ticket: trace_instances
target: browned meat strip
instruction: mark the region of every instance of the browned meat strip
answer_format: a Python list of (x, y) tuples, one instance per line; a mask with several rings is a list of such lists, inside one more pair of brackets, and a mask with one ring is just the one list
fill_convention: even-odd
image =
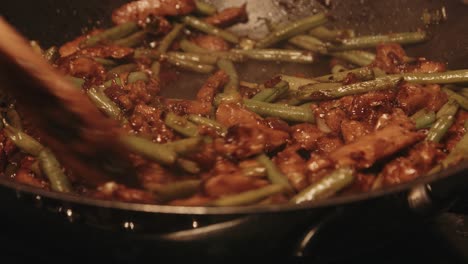
[(249, 177), (244, 176), (239, 173), (235, 173), (233, 174), (225, 174), (217, 175), (207, 180), (204, 186), (204, 192), (210, 197), (220, 197), (235, 194), (246, 191), (259, 188), (265, 186), (270, 183), (266, 180)]
[(435, 164), (442, 159), (445, 155), (437, 144), (432, 142), (423, 141), (410, 150), (407, 156), (397, 158), (386, 165), (382, 172), (384, 179), (384, 185), (392, 185), (412, 180), (422, 175), (432, 169)]
[(89, 37), (100, 33), (104, 30), (98, 29), (97, 29), (90, 32), (89, 33), (78, 37), (73, 40), (66, 43), (59, 48), (59, 52), (61, 56), (62, 57), (66, 57), (78, 51), (80, 48), (79, 46), (81, 42), (88, 38)]
[(411, 115), (421, 109), (426, 108), (430, 110), (436, 111), (441, 108), (443, 104), (447, 101), (447, 95), (443, 92), (441, 90), (439, 85), (425, 85), (411, 84), (405, 83), (401, 85), (396, 97), (396, 101), (399, 108), (403, 109), (407, 115)]
[(302, 123), (304, 124), (299, 124), (292, 127), (292, 132), (291, 136), (294, 142), (294, 143), (298, 144), (303, 148), (308, 150), (312, 150), (316, 148), (317, 143), (318, 139), (324, 135), (324, 132), (323, 132), (314, 125), (310, 124)]
[(341, 123), (341, 132), (346, 145), (347, 144), (350, 143), (365, 135), (369, 134), (373, 129), (370, 125), (364, 122), (361, 122), (353, 120), (346, 120)]
[(230, 48), (229, 44), (223, 39), (219, 37), (210, 35), (201, 35), (191, 39), (191, 41), (198, 45), (199, 46), (207, 50), (214, 51), (228, 51)]
[(114, 45), (99, 45), (97, 46), (91, 47), (80, 50), (76, 52), (76, 55), (80, 55), (97, 58), (109, 58), (120, 59), (128, 56), (132, 54), (134, 50), (131, 48)]
[(285, 174), (289, 181), (296, 190), (299, 191), (307, 187), (309, 184), (308, 180), (306, 176), (306, 162), (297, 152), (300, 147), (298, 146), (292, 146), (287, 148), (281, 152), (276, 156), (275, 161), (281, 171)]
[(90, 196), (94, 198), (108, 200), (117, 200), (126, 202), (155, 203), (155, 198), (153, 194), (149, 192), (138, 189), (129, 188), (124, 185), (118, 184), (114, 182), (109, 182), (97, 188), (97, 191), (90, 193)]
[(446, 65), (445, 63), (429, 61), (423, 58), (422, 58), (413, 63), (410, 63), (405, 67), (404, 72), (421, 73), (427, 73), (442, 72), (446, 71)]
[(398, 44), (392, 43), (388, 43), (386, 44), (381, 44), (377, 46), (376, 58), (374, 62), (373, 61), (373, 65), (383, 70), (388, 73), (401, 73), (405, 66), (404, 58), (406, 57), (406, 54), (402, 47)]
[(347, 120), (347, 115), (345, 111), (344, 111), (340, 108), (334, 108), (330, 110), (323, 114), (325, 122), (330, 129), (332, 131), (336, 133), (340, 131), (341, 124), (346, 118)]
[(222, 27), (228, 27), (234, 24), (248, 21), (248, 15), (246, 11), (246, 4), (243, 5), (239, 7), (233, 7), (225, 9), (218, 13), (205, 19), (205, 23), (206, 22), (215, 26)]
[(393, 90), (384, 91), (370, 92), (365, 94), (359, 95), (354, 96), (351, 108), (349, 114), (350, 119), (361, 121), (366, 120), (369, 124), (373, 125), (380, 116), (385, 113), (391, 113), (393, 108), (394, 101), (396, 94)]
[(241, 124), (230, 127), (224, 139), (217, 140), (215, 146), (216, 151), (221, 154), (231, 156), (238, 159), (248, 158), (254, 155), (257, 155), (263, 152), (267, 143), (267, 137), (263, 131), (257, 127), (254, 126), (244, 125)]
[(326, 134), (318, 139), (317, 142), (317, 150), (319, 153), (323, 153), (327, 154), (330, 153), (343, 146), (343, 142), (341, 138), (337, 135), (333, 134)]
[(142, 104), (146, 104), (150, 102), (159, 91), (159, 84), (156, 80), (152, 79), (148, 82), (138, 81), (134, 83), (129, 84), (122, 86), (117, 85), (113, 85), (106, 89), (105, 92), (106, 95), (120, 106), (126, 111), (130, 111), (134, 109), (137, 105)]
[(228, 75), (224, 72), (225, 71), (219, 70), (214, 75), (210, 76), (198, 92), (197, 95), (197, 100), (203, 103), (203, 104), (207, 104), (211, 105), (213, 102), (215, 96), (224, 86), (229, 80), (229, 79)]
[(129, 120), (130, 125), (133, 130), (138, 134), (142, 136), (148, 136), (152, 138), (155, 142), (162, 143), (168, 142), (174, 140), (175, 136), (171, 129), (168, 128), (164, 123), (162, 116), (162, 110), (149, 106), (142, 104), (138, 104), (135, 108)]
[(106, 70), (100, 63), (96, 62), (93, 58), (84, 56), (72, 56), (68, 57), (60, 58), (57, 62), (58, 68), (60, 72), (66, 75), (69, 75), (80, 78), (85, 78), (88, 84), (98, 84), (105, 80), (105, 74)]
[(191, 197), (184, 199), (179, 199), (169, 202), (169, 205), (178, 206), (203, 206), (210, 202), (213, 199), (208, 197), (198, 194)]
[(158, 16), (172, 16), (185, 15), (192, 12), (195, 8), (194, 0), (139, 0), (130, 2), (114, 10), (112, 14), (112, 21), (116, 24), (121, 24), (126, 22), (135, 21), (135, 22), (144, 21), (147, 17), (151, 15)]

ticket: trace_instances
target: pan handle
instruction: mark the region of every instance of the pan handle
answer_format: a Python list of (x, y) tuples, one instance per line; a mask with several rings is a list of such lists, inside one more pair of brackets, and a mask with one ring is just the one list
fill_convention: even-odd
[(425, 215), (436, 213), (448, 208), (464, 193), (468, 190), (468, 163), (465, 163), (440, 175), (441, 177), (437, 180), (431, 183), (418, 185), (409, 192), (407, 199), (409, 208), (414, 212)]

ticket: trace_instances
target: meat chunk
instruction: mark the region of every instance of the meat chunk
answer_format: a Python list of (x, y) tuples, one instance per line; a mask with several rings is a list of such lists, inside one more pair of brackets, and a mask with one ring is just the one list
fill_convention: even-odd
[(266, 180), (249, 177), (244, 176), (239, 173), (235, 173), (231, 174), (218, 175), (208, 179), (204, 185), (204, 192), (210, 197), (215, 197), (215, 198), (239, 193), (263, 187), (270, 183)]
[(366, 123), (353, 120), (346, 120), (341, 123), (341, 132), (344, 140), (346, 144), (350, 143), (365, 135), (369, 134), (372, 130), (372, 127), (371, 127)]
[(235, 7), (227, 8), (216, 14), (205, 19), (205, 23), (206, 22), (215, 26), (222, 27), (228, 27), (237, 23), (246, 22), (248, 21), (248, 15), (246, 9), (246, 4), (243, 5), (239, 7)]
[(382, 172), (384, 181), (383, 184), (387, 186), (410, 181), (418, 177), (423, 175), (435, 166), (437, 162), (444, 158), (445, 155), (437, 144), (432, 142), (423, 141), (410, 150), (406, 156), (397, 158), (386, 165)]
[(298, 146), (292, 146), (287, 148), (281, 152), (277, 155), (274, 161), (281, 171), (287, 178), (296, 191), (299, 191), (307, 187), (309, 184), (308, 180), (306, 176), (306, 162), (297, 152), (299, 148)]
[(302, 123), (304, 124), (299, 124), (292, 127), (292, 136), (291, 136), (295, 144), (299, 144), (302, 148), (309, 150), (312, 150), (316, 148), (318, 139), (322, 137), (325, 133), (320, 130), (317, 126), (310, 124)]
[(183, 199), (179, 199), (169, 202), (169, 205), (178, 206), (203, 206), (210, 202), (213, 199), (200, 194), (198, 194), (191, 197)]
[(69, 75), (80, 78), (85, 78), (88, 84), (100, 84), (105, 78), (105, 69), (100, 63), (96, 62), (93, 58), (84, 56), (71, 56), (69, 57), (61, 58), (57, 61), (58, 69), (62, 74)]
[(120, 24), (132, 21), (138, 22), (143, 21), (150, 15), (159, 16), (174, 16), (185, 15), (191, 13), (195, 9), (195, 5), (193, 0), (136, 0), (128, 3), (114, 10), (112, 14), (112, 21), (116, 24)]
[(95, 192), (90, 193), (91, 196), (98, 199), (115, 200), (127, 202), (144, 203), (155, 203), (155, 198), (153, 194), (149, 192), (138, 189), (129, 188), (124, 185), (113, 182), (109, 182), (97, 188)]
[(247, 158), (254, 155), (257, 155), (263, 152), (267, 143), (267, 139), (265, 133), (260, 129), (254, 126), (243, 125), (242, 124), (229, 127), (228, 131), (224, 139), (217, 140), (215, 146), (218, 153), (225, 155), (231, 156), (240, 159)]
[(343, 146), (343, 142), (341, 138), (338, 135), (334, 134), (326, 134), (318, 139), (317, 142), (317, 150), (319, 153), (326, 154), (330, 153)]
[(175, 136), (171, 129), (168, 128), (165, 124), (162, 117), (162, 110), (149, 106), (142, 104), (138, 104), (135, 108), (129, 120), (130, 125), (133, 130), (138, 134), (145, 137), (147, 136), (152, 138), (155, 142), (159, 143), (163, 143), (171, 141), (175, 139)]
[(391, 113), (393, 108), (394, 101), (396, 94), (393, 90), (382, 91), (370, 92), (365, 94), (359, 95), (354, 96), (350, 111), (348, 114), (350, 119), (355, 120), (361, 121), (366, 120), (369, 124), (373, 125), (380, 116), (385, 113)]
[(132, 54), (134, 50), (131, 48), (114, 45), (100, 45), (83, 49), (82, 49), (76, 52), (76, 55), (81, 55), (89, 57), (98, 58), (108, 58), (121, 59), (126, 57)]
[(59, 52), (61, 56), (62, 57), (66, 57), (71, 55), (80, 50), (80, 43), (82, 42), (91, 36), (101, 33), (104, 30), (98, 29), (97, 29), (90, 32), (89, 33), (78, 37), (73, 40), (66, 43), (59, 48)]
[(412, 63), (408, 63), (404, 68), (404, 72), (419, 73), (429, 73), (442, 72), (446, 71), (446, 65), (445, 63), (429, 61), (423, 58), (422, 58)]
[(373, 61), (373, 65), (383, 70), (388, 73), (401, 73), (405, 66), (405, 60), (406, 54), (403, 48), (399, 44), (391, 43), (387, 43), (385, 44), (381, 44), (377, 46), (376, 51), (376, 58), (374, 62)]
[(407, 115), (411, 115), (421, 109), (425, 108), (429, 110), (436, 111), (440, 109), (447, 101), (447, 95), (441, 91), (440, 86), (435, 84), (429, 85), (425, 85), (411, 84), (405, 83), (401, 85), (396, 97), (396, 101), (399, 108), (403, 109)]
[(330, 153), (329, 157), (340, 166), (352, 165), (358, 168), (370, 168), (376, 161), (389, 156), (416, 143), (424, 138), (424, 134), (413, 131), (403, 126), (391, 124), (370, 134), (363, 136), (351, 143), (343, 146)]
[(219, 37), (210, 35), (202, 35), (191, 39), (191, 41), (195, 43), (197, 45), (207, 50), (212, 51), (228, 51), (230, 48), (229, 44), (223, 39)]
[(225, 71), (219, 70), (214, 75), (210, 76), (198, 92), (197, 95), (197, 100), (205, 104), (207, 104), (211, 105), (213, 102), (215, 95), (226, 85), (229, 80), (229, 79), (228, 75), (224, 72)]
[(136, 105), (142, 104), (146, 104), (150, 102), (159, 91), (160, 87), (158, 82), (151, 78), (149, 82), (139, 81), (122, 86), (115, 84), (111, 86), (104, 91), (107, 96), (116, 103), (120, 106), (126, 111), (130, 111), (134, 109)]

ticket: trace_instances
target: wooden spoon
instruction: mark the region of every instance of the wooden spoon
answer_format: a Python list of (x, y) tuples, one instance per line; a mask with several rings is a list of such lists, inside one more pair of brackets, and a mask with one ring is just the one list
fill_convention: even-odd
[(23, 37), (0, 16), (0, 88), (11, 93), (29, 116), (33, 125), (37, 128), (43, 142), (53, 151), (64, 166), (72, 171), (75, 176), (88, 185), (96, 186), (108, 181), (113, 180), (132, 185), (136, 185), (136, 177), (124, 148), (118, 141), (123, 132), (117, 123), (103, 115), (82, 92), (73, 87), (71, 83), (39, 55), (32, 50), (27, 40)]

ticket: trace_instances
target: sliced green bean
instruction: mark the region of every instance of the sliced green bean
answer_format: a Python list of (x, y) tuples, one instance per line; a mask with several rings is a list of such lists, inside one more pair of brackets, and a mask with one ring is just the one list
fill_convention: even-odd
[(6, 112), (6, 117), (9, 124), (14, 127), (20, 131), (24, 130), (23, 129), (21, 118), (18, 113), (14, 108), (8, 108)]
[(197, 163), (193, 161), (185, 159), (179, 158), (176, 162), (177, 165), (186, 172), (190, 173), (191, 174), (198, 174), (201, 170)]
[(333, 66), (331, 70), (331, 73), (334, 74), (335, 74), (347, 71), (348, 69), (344, 66), (340, 64), (337, 64)]
[(128, 135), (121, 138), (120, 142), (130, 151), (140, 155), (148, 159), (164, 165), (171, 165), (175, 163), (177, 158), (176, 152), (172, 149), (162, 144), (155, 143), (150, 140), (136, 136), (132, 136)]
[(175, 24), (173, 28), (163, 39), (160, 43), (157, 49), (159, 52), (163, 53), (167, 52), (174, 41), (177, 38), (184, 28), (184, 25), (182, 24)]
[(197, 115), (189, 115), (188, 118), (188, 120), (198, 125), (202, 125), (214, 129), (219, 135), (224, 136), (225, 136), (227, 132), (227, 128), (226, 128), (216, 121), (209, 118), (204, 117)]
[(304, 100), (323, 100), (343, 97), (344, 96), (351, 95), (360, 94), (372, 91), (382, 90), (395, 88), (401, 80), (401, 76), (389, 76), (385, 77), (382, 77), (374, 80), (358, 83), (347, 85), (342, 85), (334, 86), (334, 83), (330, 83), (330, 88), (326, 88), (322, 87), (323, 85), (314, 84), (305, 86), (297, 93), (298, 98)]
[(41, 169), (47, 177), (50, 183), (51, 189), (58, 192), (66, 192), (64, 193), (72, 192), (72, 187), (60, 164), (53, 153), (48, 149), (43, 149), (38, 156), (39, 162)]
[(214, 69), (214, 66), (212, 65), (195, 63), (191, 61), (187, 60), (183, 60), (175, 57), (173, 56), (167, 56), (167, 61), (171, 64), (186, 70), (195, 72), (205, 74), (211, 73)]
[(253, 100), (265, 102), (269, 103), (274, 102), (282, 96), (286, 94), (289, 90), (289, 86), (287, 82), (285, 81), (281, 81), (276, 85), (272, 88), (265, 89), (261, 91), (253, 97), (251, 99)]
[(113, 67), (117, 66), (117, 64), (114, 60), (101, 58), (93, 58), (95, 61), (106, 67)]
[(261, 102), (249, 99), (244, 99), (243, 101), (245, 106), (251, 111), (263, 116), (277, 117), (287, 121), (294, 122), (304, 122), (313, 123), (315, 122), (315, 118), (314, 114), (311, 109), (307, 109), (295, 106), (276, 104)]
[(198, 151), (203, 144), (203, 139), (200, 137), (190, 137), (192, 138), (188, 138), (170, 142), (169, 143), (165, 143), (164, 146), (174, 151), (177, 155), (182, 156), (184, 156), (195, 152)]
[(332, 46), (329, 49), (333, 51), (337, 51), (350, 50), (370, 48), (374, 47), (382, 43), (398, 43), (403, 45), (407, 44), (411, 44), (423, 42), (427, 40), (428, 36), (426, 32), (422, 31), (416, 32), (409, 32), (395, 33), (384, 35), (379, 35), (365, 36), (352, 38), (342, 39), (341, 44)]
[(296, 46), (310, 51), (317, 52), (322, 54), (326, 54), (328, 50), (327, 49), (327, 44), (318, 39), (314, 37), (306, 35), (299, 35), (289, 39), (288, 42)]
[(405, 81), (412, 83), (429, 84), (442, 84), (463, 83), (468, 82), (468, 69), (461, 69), (463, 70), (458, 70), (442, 72), (432, 73), (407, 73), (401, 74)]
[(211, 51), (203, 48), (197, 45), (196, 44), (185, 39), (184, 39), (180, 41), (180, 48), (184, 51), (190, 53), (199, 53), (203, 54), (207, 53), (212, 56), (219, 58), (230, 60), (236, 62), (242, 62), (245, 60), (245, 56), (241, 54), (237, 53), (230, 52), (216, 51)]
[(198, 127), (193, 123), (187, 120), (187, 118), (179, 116), (171, 112), (166, 115), (165, 122), (166, 125), (181, 134), (188, 137), (197, 137), (199, 134)]
[(437, 119), (430, 129), (426, 137), (426, 140), (438, 143), (444, 137), (448, 130), (453, 124), (455, 120), (455, 115), (459, 108), (458, 104), (455, 104), (443, 115)]
[(277, 29), (258, 42), (255, 47), (260, 49), (269, 47), (274, 45), (277, 43), (290, 38), (296, 35), (300, 34), (320, 25), (328, 21), (326, 14), (322, 13), (318, 13), (320, 14), (313, 15), (296, 21), (288, 24)]
[(129, 74), (127, 79), (129, 84), (132, 83), (136, 83), (134, 82), (141, 81), (148, 82), (149, 80), (149, 75), (148, 77), (147, 73), (140, 71), (136, 71), (138, 72), (132, 72)]
[(436, 120), (436, 114), (434, 111), (430, 111), (424, 108), (413, 115), (411, 118), (415, 123), (416, 127), (416, 129), (421, 129), (430, 127)]
[(214, 65), (218, 60), (218, 58), (209, 54), (197, 53), (176, 52), (168, 52), (166, 56), (173, 56), (178, 59), (182, 60), (191, 61), (196, 63)]
[(217, 8), (214, 6), (202, 0), (195, 0), (196, 10), (201, 14), (210, 16), (211, 15), (215, 15), (213, 14), (217, 13)]
[(460, 94), (466, 98), (468, 98), (468, 88), (461, 88), (459, 92), (459, 94)]
[(74, 86), (78, 88), (82, 88), (83, 84), (84, 86), (85, 80), (83, 78), (79, 78), (71, 76), (66, 76), (66, 77)]
[(307, 64), (315, 62), (315, 59), (313, 53), (305, 51), (299, 50), (270, 49), (260, 49), (246, 50), (242, 50), (236, 49), (238, 50), (232, 50), (233, 53), (241, 54), (248, 58), (255, 60), (266, 61), (280, 61), (287, 62), (302, 63)]
[(370, 52), (359, 50), (349, 50), (351, 51), (334, 52), (330, 53), (331, 56), (344, 60), (356, 65), (361, 66), (367, 66), (372, 63), (375, 59), (376, 55)]
[(347, 78), (348, 74), (353, 74), (357, 79), (365, 81), (374, 79), (374, 72), (371, 68), (367, 67), (363, 67), (361, 68), (353, 69), (351, 70), (343, 71), (328, 75), (318, 77), (314, 78), (314, 80), (322, 82), (341, 82)]
[(162, 202), (167, 202), (172, 200), (186, 198), (191, 196), (196, 193), (199, 189), (201, 185), (201, 180), (182, 180), (184, 181), (179, 181), (163, 185), (151, 186), (146, 187), (151, 191), (155, 192), (158, 198)]
[(108, 41), (117, 40), (127, 36), (137, 31), (139, 27), (137, 23), (135, 22), (129, 22), (122, 24), (111, 28), (93, 36), (91, 36), (82, 42), (80, 45), (82, 48), (94, 46), (100, 42), (104, 41)]
[(459, 106), (457, 102), (451, 99), (449, 99), (439, 110), (436, 114), (436, 118), (438, 119), (445, 115), (454, 115), (456, 112)]
[(239, 43), (239, 39), (238, 36), (230, 32), (214, 26), (192, 16), (187, 16), (183, 18), (184, 23), (189, 26), (194, 28), (205, 33), (223, 38), (227, 41), (235, 44)]
[(354, 38), (355, 34), (354, 30), (347, 29), (341, 30), (343, 29), (336, 29), (332, 30), (327, 28), (323, 26), (319, 26), (309, 31), (309, 34), (321, 40), (326, 41), (337, 42), (347, 38)]
[(130, 64), (126, 64), (120, 65), (108, 71), (107, 76), (110, 77), (114, 77), (114, 76), (122, 73), (131, 72), (136, 70), (138, 66), (137, 65), (133, 63), (128, 63)]
[(13, 141), (14, 144), (22, 151), (33, 156), (37, 157), (44, 148), (45, 147), (36, 140), (30, 136), (25, 133), (21, 132), (20, 130), (5, 123), (5, 128), (4, 130), (9, 139)]
[(220, 198), (209, 204), (215, 206), (237, 206), (250, 205), (262, 200), (272, 195), (284, 192), (285, 187), (282, 185), (278, 185), (270, 185), (257, 189), (240, 193), (238, 194), (227, 196)]
[(87, 92), (88, 96), (91, 100), (98, 108), (100, 110), (108, 116), (116, 120), (123, 121), (124, 118), (122, 113), (119, 107), (100, 90), (94, 87), (91, 87)]
[(311, 84), (315, 84), (319, 82), (317, 80), (311, 79), (293, 76), (287, 75), (281, 74), (283, 75), (280, 75), (282, 80), (288, 82), (290, 90), (297, 91), (299, 88), (300, 87)]
[(150, 68), (152, 76), (155, 79), (159, 79), (159, 74), (161, 70), (161, 63), (158, 61), (154, 61), (156, 62), (153, 62)]
[(454, 100), (458, 103), (460, 107), (466, 110), (468, 110), (468, 98), (464, 97), (464, 96), (453, 91), (445, 87), (442, 88), (442, 89), (449, 97), (450, 98)]
[(307, 202), (315, 201), (327, 198), (334, 195), (338, 192), (351, 184), (354, 180), (354, 169), (346, 167), (337, 169), (331, 173), (305, 189), (291, 199), (291, 202), (297, 204)]
[(258, 162), (265, 167), (267, 174), (267, 175), (269, 179), (272, 184), (276, 184), (284, 186), (286, 190), (290, 191), (294, 190), (293, 189), (288, 179), (271, 160), (264, 154), (261, 155), (256, 158)]
[(225, 72), (229, 77), (229, 81), (224, 88), (224, 93), (231, 94), (238, 94), (239, 90), (239, 79), (236, 68), (235, 67), (232, 61), (224, 59), (220, 59), (217, 64), (219, 68)]
[(143, 30), (139, 31), (138, 31), (124, 38), (120, 39), (117, 40), (113, 42), (116, 46), (117, 45), (125, 47), (134, 47), (140, 45), (145, 39), (147, 35), (147, 31)]

